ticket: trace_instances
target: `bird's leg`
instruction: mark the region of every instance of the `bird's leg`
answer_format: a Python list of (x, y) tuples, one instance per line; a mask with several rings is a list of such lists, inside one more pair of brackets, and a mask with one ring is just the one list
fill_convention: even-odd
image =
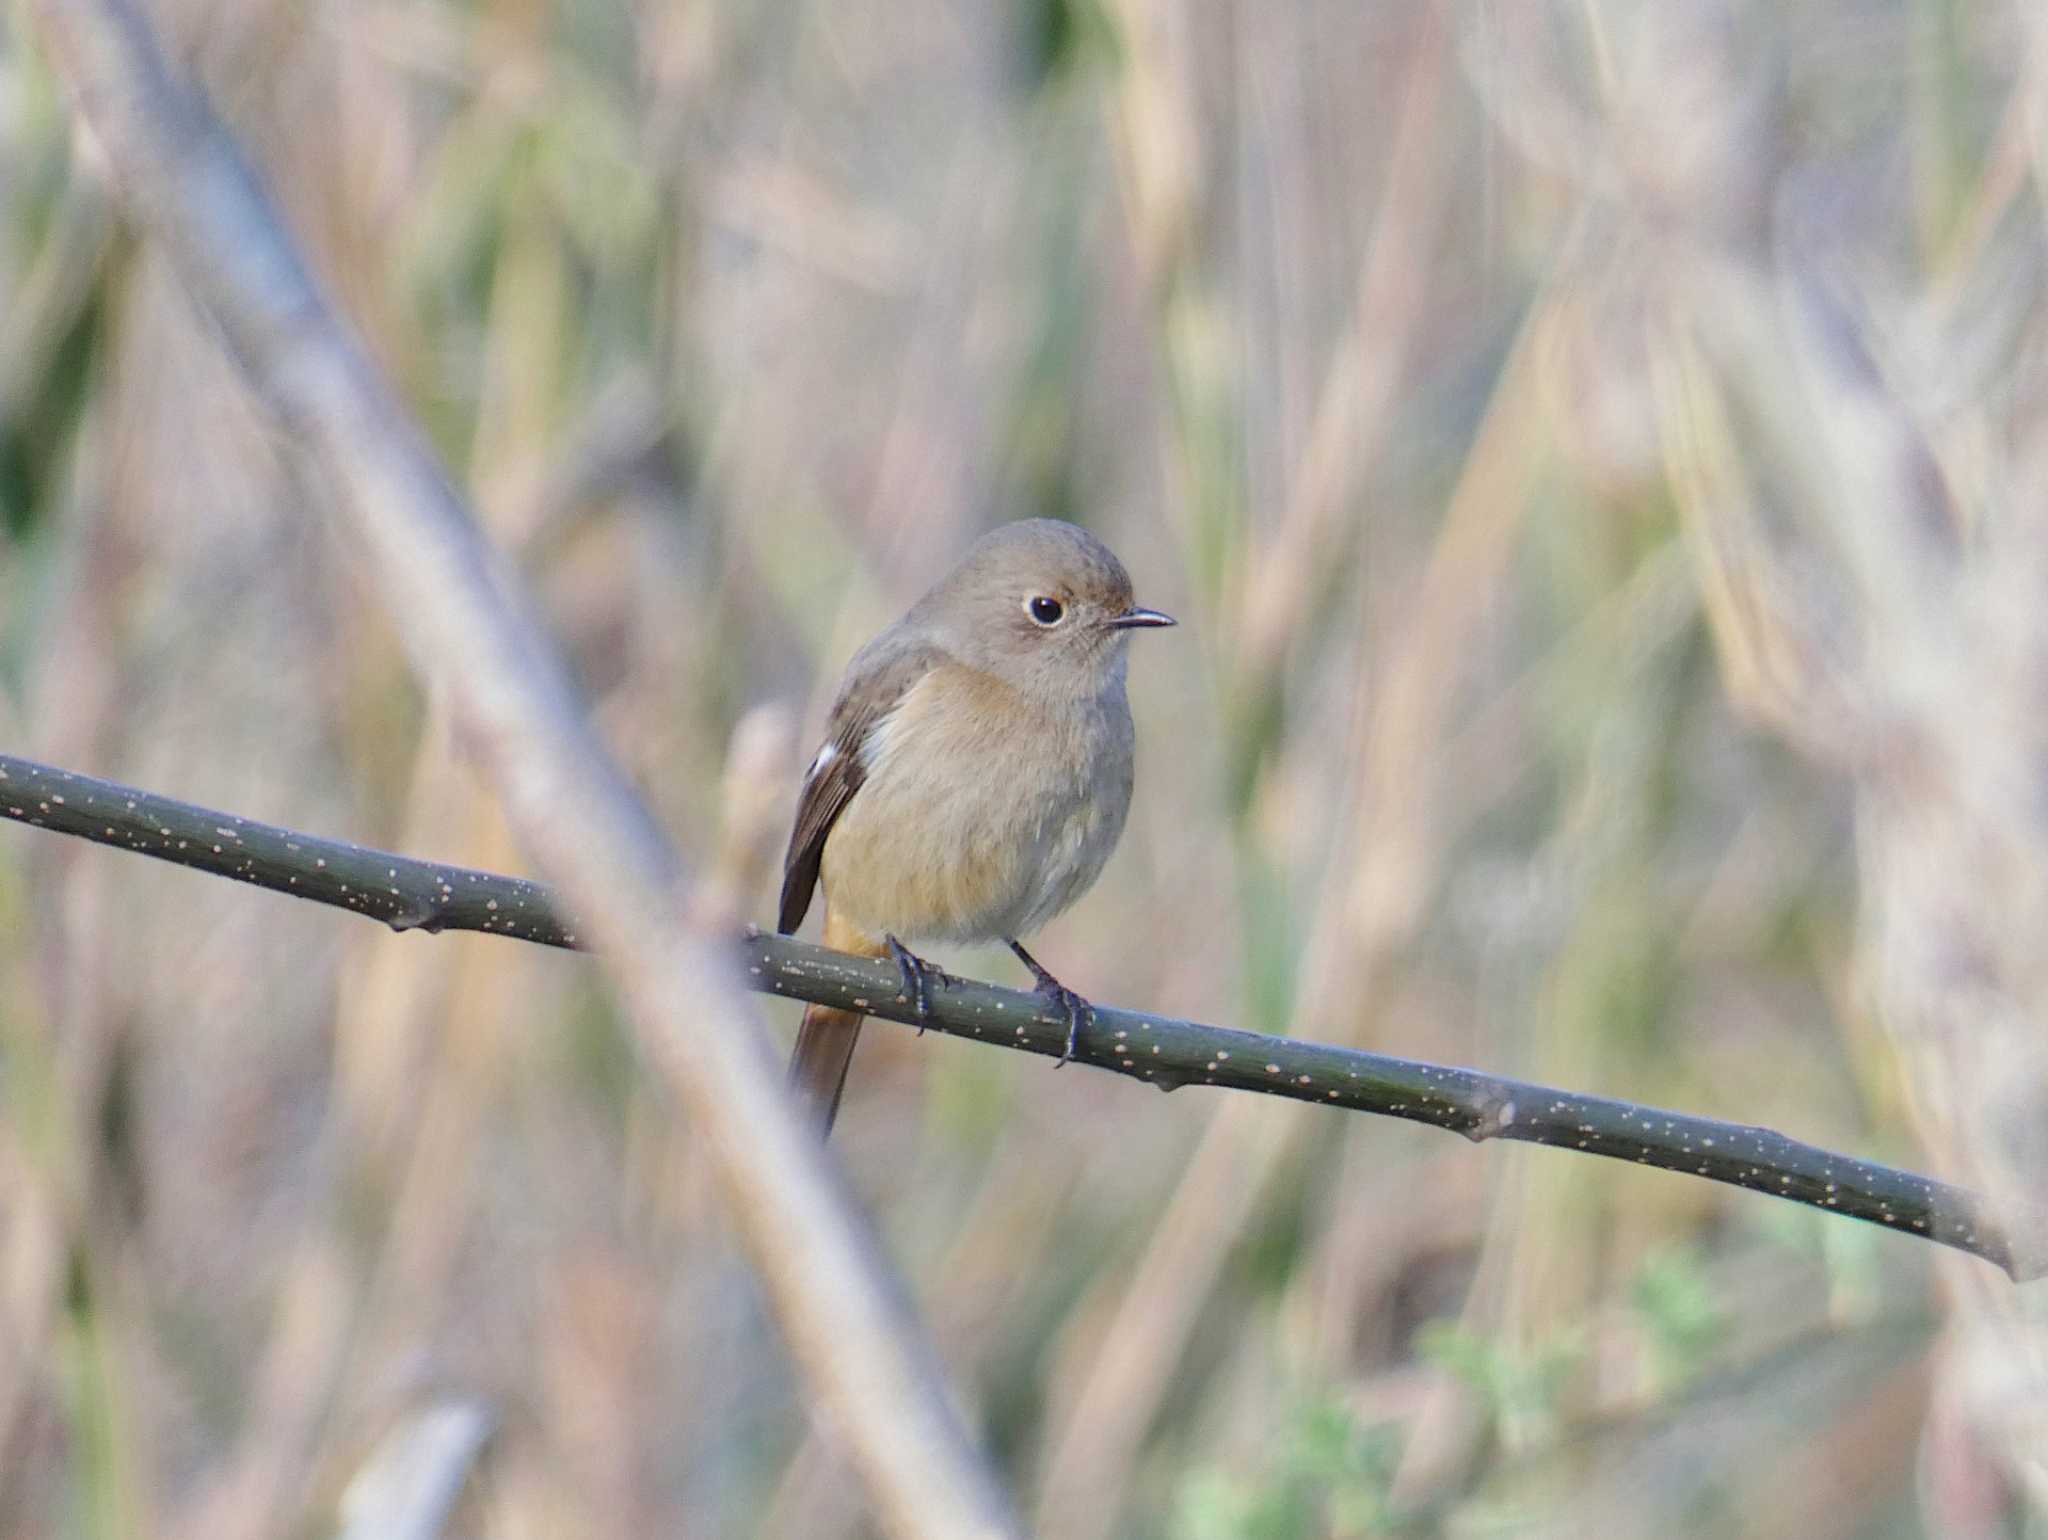
[(1068, 1029), (1063, 1051), (1056, 1067), (1064, 1065), (1075, 1057), (1079, 1032), (1084, 1023), (1092, 1020), (1094, 1012), (1088, 1001), (1065, 986), (1037, 962), (1017, 940), (1010, 939), (1005, 943), (1033, 975), (1038, 993), (1046, 997), (1055, 1009), (1065, 1015)]
[(895, 961), (902, 979), (905, 993), (912, 1004), (918, 1020), (919, 1035), (925, 1031), (930, 1015), (929, 985), (935, 983), (944, 988), (951, 983), (949, 976), (936, 965), (914, 954), (893, 935), (887, 935), (885, 941), (889, 956)]

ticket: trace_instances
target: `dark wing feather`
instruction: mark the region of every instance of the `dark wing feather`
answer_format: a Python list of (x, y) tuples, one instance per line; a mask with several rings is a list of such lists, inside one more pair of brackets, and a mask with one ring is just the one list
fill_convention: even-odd
[(805, 779), (786, 856), (778, 917), (778, 932), (788, 935), (797, 928), (809, 907), (817, 882), (825, 843), (837, 819), (865, 780), (864, 749), (869, 732), (893, 711), (911, 687), (945, 657), (937, 649), (922, 643), (906, 642), (885, 634), (855, 657), (828, 720), (826, 740)]
[(800, 924), (810, 904), (818, 877), (824, 842), (838, 816), (857, 789), (863, 776), (856, 756), (834, 745), (835, 752), (826, 765), (813, 771), (805, 780), (786, 857), (777, 928), (783, 934), (792, 933)]

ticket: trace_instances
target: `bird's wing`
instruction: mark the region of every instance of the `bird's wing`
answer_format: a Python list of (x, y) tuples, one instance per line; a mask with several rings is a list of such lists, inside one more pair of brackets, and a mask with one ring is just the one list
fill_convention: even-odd
[(945, 654), (927, 643), (893, 645), (887, 655), (855, 657), (829, 718), (825, 741), (805, 776), (786, 857), (777, 928), (783, 934), (794, 932), (807, 911), (817, 882), (825, 842), (833, 826), (866, 777), (865, 751), (869, 734), (895, 710), (909, 690), (935, 666), (945, 661)]

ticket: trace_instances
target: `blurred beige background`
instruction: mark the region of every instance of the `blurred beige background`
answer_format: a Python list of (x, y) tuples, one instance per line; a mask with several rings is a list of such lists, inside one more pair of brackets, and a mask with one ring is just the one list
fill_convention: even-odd
[[(1463, 1063), (1746, 1122), (2014, 1193), (2047, 1168), (2048, 822), (2048, 310), (2043, 309), (2048, 23), (2034, 5), (1932, 1), (855, 0), (163, 2), (152, 14), (262, 168), (311, 254), (538, 595), (617, 752), (698, 860), (747, 876), (765, 922), (774, 842), (838, 669), (994, 519), (1055, 513), (1100, 531), (1180, 628), (1134, 649), (1140, 800), (1106, 878), (1035, 950), (1094, 999)], [(0, 1535), (328, 1535), (366, 1461), (431, 1407), (478, 1403), (495, 1426), (449, 1535), (867, 1535), (860, 1489), (804, 1406), (679, 1117), (653, 1091), (582, 962), (483, 938), (403, 936), (188, 873), (13, 829), (0, 834)], [(1060, 1540), (1398, 1535), (2005, 1536), (2048, 1522), (2041, 1303), (1967, 1257), (1681, 1177), (1247, 1097), (1175, 1094), (883, 1025), (868, 1032), (835, 1140), (1037, 1531)], [(26, 755), (309, 830), (503, 870), (525, 865), (354, 566), (180, 292), (123, 229), (46, 68), (10, 17), (0, 40), (0, 739)], [(942, 960), (1014, 982), (1004, 956)]]

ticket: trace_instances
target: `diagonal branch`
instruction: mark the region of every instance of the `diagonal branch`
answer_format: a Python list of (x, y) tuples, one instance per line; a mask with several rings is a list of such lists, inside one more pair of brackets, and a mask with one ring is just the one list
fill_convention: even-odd
[[(1886, 1226), (1984, 1257), (2023, 1282), (2048, 1272), (2048, 1215), (2034, 1212), (1997, 1217), (1975, 1193), (1906, 1171), (1843, 1156), (1768, 1130), (1346, 1048), (1101, 1007), (1078, 1042), (1077, 1061), (1170, 1089), (1211, 1084), (1432, 1124), (1480, 1141), (1501, 1138), (1593, 1153), (1713, 1180)], [(360, 913), (402, 930), (470, 930), (559, 947), (577, 947), (577, 930), (541, 884), (309, 836), (0, 754), (0, 815)], [(844, 1008), (1021, 1051), (1057, 1057), (1064, 1047), (1065, 1019), (1032, 994), (957, 978), (933, 1000), (930, 1022), (919, 1023), (892, 964), (847, 956), (786, 937), (749, 932), (745, 940), (746, 982), (758, 991)]]
[[(242, 154), (197, 94), (171, 72), (135, 0), (34, 0), (28, 12), (131, 217), (220, 330), (255, 397), (277, 424), (320, 509), (375, 581), (416, 671), (448, 700), (459, 728), (502, 797), (509, 823), (579, 914), (646, 1060), (689, 1112), (737, 1229), (794, 1355), (867, 1485), (884, 1529), (907, 1540), (991, 1540), (1023, 1531), (949, 1396), (942, 1368), (890, 1268), (801, 1112), (785, 1094), (728, 949), (691, 893), (684, 866), (595, 738), (559, 658), (437, 459), (354, 334), (335, 316)], [(234, 839), (198, 830), (208, 855), (227, 856)]]

